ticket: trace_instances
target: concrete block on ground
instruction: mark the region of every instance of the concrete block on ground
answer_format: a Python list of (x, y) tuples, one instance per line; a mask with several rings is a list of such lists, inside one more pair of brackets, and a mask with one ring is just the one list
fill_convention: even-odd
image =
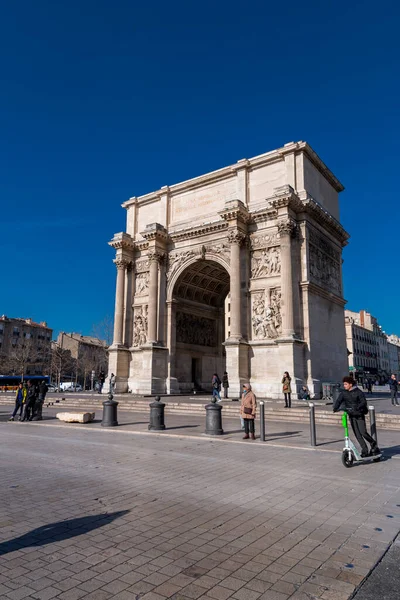
[(72, 423), (88, 423), (94, 421), (95, 416), (95, 412), (64, 412), (56, 414), (56, 418), (63, 422)]

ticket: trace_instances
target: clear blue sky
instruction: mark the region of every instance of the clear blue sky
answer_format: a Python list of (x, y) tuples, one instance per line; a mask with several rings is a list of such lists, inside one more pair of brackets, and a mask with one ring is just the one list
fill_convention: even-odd
[(1, 78), (0, 111), (1, 285), (0, 314), (46, 320), (54, 329), (90, 333), (93, 324), (113, 314), (115, 280), (114, 251), (106, 245), (114, 233), (125, 229), (125, 212), (119, 204), (127, 199), (281, 146), (288, 141), (307, 140), (347, 188), (341, 195), (342, 222), (353, 238), (344, 254), (345, 295), (350, 309), (366, 308), (378, 317), (385, 330), (400, 333), (398, 261), (399, 237), (398, 215), (399, 129), (399, 8), (396, 2), (327, 1), (287, 2), (186, 1), (79, 0), (3, 2), (0, 29)]

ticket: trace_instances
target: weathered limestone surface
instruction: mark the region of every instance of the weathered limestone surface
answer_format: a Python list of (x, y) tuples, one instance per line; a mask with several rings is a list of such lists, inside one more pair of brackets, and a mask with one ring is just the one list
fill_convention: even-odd
[(95, 412), (90, 412), (80, 413), (76, 412), (72, 413), (64, 412), (62, 413), (57, 413), (56, 418), (63, 422), (74, 423), (86, 423), (94, 421), (95, 416)]
[(114, 339), (110, 351), (109, 370), (116, 375), (114, 391), (139, 393), (188, 393), (195, 389), (210, 390), (213, 372), (229, 371), (230, 397), (239, 396), (243, 382), (250, 381), (256, 394), (277, 398), (282, 396), (281, 382), (283, 371), (290, 371), (294, 396), (301, 385), (306, 383), (312, 395), (319, 395), (323, 381), (338, 381), (348, 371), (342, 287), (342, 249), (349, 237), (339, 222), (339, 193), (344, 188), (306, 142), (298, 142), (179, 184), (164, 187), (156, 192), (129, 199), (124, 205), (127, 211), (127, 231), (116, 234), (109, 244), (115, 249), (117, 270)]

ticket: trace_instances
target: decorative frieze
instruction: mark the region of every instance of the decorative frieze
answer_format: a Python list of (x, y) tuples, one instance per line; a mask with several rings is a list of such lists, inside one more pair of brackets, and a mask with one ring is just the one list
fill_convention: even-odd
[(267, 234), (252, 235), (250, 238), (250, 246), (252, 250), (263, 248), (267, 248), (272, 246), (279, 245), (278, 237), (276, 233), (265, 233)]
[(215, 347), (217, 344), (216, 321), (214, 320), (178, 311), (176, 314), (176, 340), (177, 342), (210, 347)]
[(281, 293), (279, 288), (271, 288), (273, 289), (255, 293), (252, 299), (252, 321), (254, 338), (259, 340), (266, 339), (276, 339), (281, 333), (282, 329), (281, 306)]
[(141, 273), (149, 271), (150, 264), (148, 259), (146, 259), (144, 260), (136, 261), (135, 265), (135, 269), (136, 273)]

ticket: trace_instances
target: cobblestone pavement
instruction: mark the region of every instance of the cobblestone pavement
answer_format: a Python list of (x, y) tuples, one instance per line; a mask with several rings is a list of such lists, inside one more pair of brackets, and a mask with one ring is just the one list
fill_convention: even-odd
[(309, 451), (291, 448), (266, 448), (261, 444), (230, 444), (202, 438), (174, 438), (146, 435), (121, 435), (118, 431), (105, 432), (32, 425), (0, 423), (0, 598), (10, 600), (34, 599), (147, 600), (229, 599), (242, 600), (344, 600), (349, 598), (398, 533), (400, 526), (400, 461), (394, 457), (379, 463), (344, 469), (336, 452)]

